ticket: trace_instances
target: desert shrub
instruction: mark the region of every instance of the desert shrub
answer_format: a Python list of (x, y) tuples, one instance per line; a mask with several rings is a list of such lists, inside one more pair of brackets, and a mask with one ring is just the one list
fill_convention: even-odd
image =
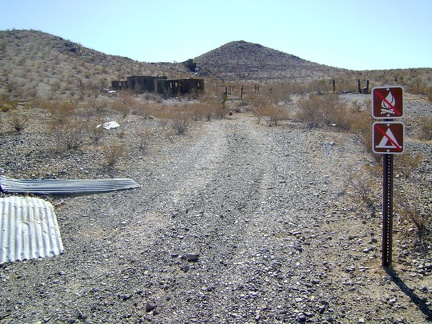
[(363, 174), (349, 173), (345, 180), (348, 186), (353, 190), (354, 196), (359, 198), (369, 206), (372, 206), (374, 200), (373, 189), (373, 185), (376, 181), (372, 177), (366, 176), (371, 174), (366, 172)]
[(138, 146), (141, 152), (146, 152), (148, 148), (150, 141), (150, 137), (151, 139), (150, 133), (146, 131), (136, 132), (136, 137), (138, 140)]
[(55, 105), (56, 104), (52, 101), (40, 98), (35, 98), (30, 101), (31, 106), (35, 108), (45, 109), (51, 111), (51, 109), (54, 109)]
[(177, 135), (184, 135), (188, 130), (190, 126), (190, 122), (187, 118), (183, 117), (180, 117), (173, 119), (171, 123), (171, 127), (176, 131)]
[(211, 118), (222, 119), (224, 118), (227, 112), (226, 108), (227, 102), (227, 98), (223, 97), (222, 98), (214, 94), (206, 93), (205, 95), (201, 96), (199, 105), (197, 103), (198, 108), (197, 113), (200, 118), (206, 118), (204, 119), (210, 122)]
[(410, 81), (406, 87), (406, 90), (411, 93), (416, 94), (426, 94), (428, 91), (427, 83), (421, 78), (420, 77), (416, 77)]
[(15, 110), (12, 114), (10, 119), (13, 129), (20, 134), (21, 134), (24, 129), (28, 126), (29, 122), (29, 118), (25, 115), (20, 112)]
[(87, 116), (91, 116), (92, 117), (100, 115), (100, 113), (104, 111), (104, 109), (108, 107), (109, 104), (108, 104), (107, 100), (102, 99), (90, 98), (84, 102), (80, 104), (80, 106)]
[(126, 117), (132, 110), (136, 114), (138, 114), (140, 109), (144, 106), (134, 97), (132, 92), (128, 91), (120, 91), (117, 100), (111, 103), (111, 109), (115, 110), (121, 113), (123, 117)]
[(126, 117), (129, 113), (130, 109), (128, 105), (120, 101), (114, 101), (113, 103), (112, 101), (110, 108), (116, 111), (117, 111), (122, 114), (123, 117)]
[(306, 122), (309, 128), (322, 127), (323, 125), (323, 116), (321, 104), (321, 99), (314, 95), (310, 95), (308, 99), (301, 99), (298, 103), (298, 110), (294, 117), (301, 122)]
[(100, 126), (98, 127), (92, 127), (91, 130), (92, 138), (94, 143), (96, 144), (100, 142), (104, 135), (104, 132), (102, 127)]
[(258, 124), (262, 118), (269, 126), (277, 126), (281, 121), (289, 119), (289, 115), (285, 109), (281, 107), (277, 107), (271, 104), (266, 104), (268, 105), (261, 105), (255, 108), (254, 111), (258, 119)]
[(414, 170), (418, 168), (421, 164), (423, 162), (423, 158), (422, 154), (418, 153), (414, 153), (410, 150), (408, 150), (402, 154), (399, 154), (395, 155), (395, 161), (394, 165), (395, 173), (400, 174), (401, 174), (406, 178), (410, 178)]
[(32, 84), (25, 86), (22, 90), (23, 97), (26, 98), (36, 98), (37, 94), (37, 87), (34, 85), (30, 85)]
[(298, 110), (295, 116), (299, 121), (304, 122), (311, 128), (319, 128), (327, 126), (336, 126), (343, 129), (349, 129), (350, 126), (348, 118), (349, 114), (343, 104), (339, 100), (339, 96), (334, 94), (322, 95), (310, 94), (308, 98), (300, 100), (298, 104)]
[(213, 114), (214, 109), (212, 105), (207, 102), (198, 102), (200, 103), (195, 103), (188, 106), (190, 107), (182, 107), (191, 111), (192, 119), (195, 121), (199, 121), (205, 118), (205, 119), (209, 121), (214, 113)]
[(351, 120), (350, 131), (357, 136), (357, 137), (368, 151), (372, 153), (372, 127), (373, 121), (371, 116), (368, 112), (364, 111), (358, 111), (352, 114)]
[(222, 108), (224, 107), (219, 107), (215, 106), (213, 110), (213, 114), (216, 119), (220, 119), (219, 120), (224, 118), (226, 113), (226, 111)]
[[(425, 206), (424, 202), (419, 192), (418, 185), (417, 183), (411, 183), (402, 195), (397, 193), (396, 201), (397, 201), (396, 209), (400, 216), (400, 222), (403, 224), (407, 224), (410, 226), (414, 226), (414, 232), (417, 238), (415, 245), (415, 249), (419, 252), (423, 254), (424, 262), (431, 251), (429, 247), (432, 243), (432, 214), (423, 206)], [(410, 235), (412, 229), (404, 230), (405, 235)], [(412, 193), (409, 196), (406, 192)], [(429, 184), (429, 193), (431, 189)]]
[(40, 108), (47, 109), (51, 114), (53, 118), (52, 123), (57, 124), (68, 124), (70, 119), (74, 116), (75, 108), (75, 103), (72, 101), (66, 100), (68, 101), (61, 101), (39, 100), (32, 100), (32, 106), (39, 106)]
[(280, 121), (289, 119), (288, 113), (284, 108), (276, 106), (272, 101), (272, 99), (266, 96), (260, 95), (256, 93), (249, 97), (248, 104), (256, 117), (257, 117), (257, 123), (260, 123), (261, 120), (263, 120), (270, 126), (277, 126)]
[(92, 120), (91, 126), (88, 127), (89, 133), (94, 144), (98, 144), (104, 136), (104, 130), (102, 126), (104, 122), (103, 118), (99, 117), (94, 120)]
[(276, 83), (271, 83), (265, 88), (257, 86), (254, 88), (255, 94), (259, 93), (264, 94), (270, 98), (272, 102), (276, 103), (281, 101), (285, 101), (287, 102), (291, 101), (291, 96), (294, 92), (291, 84), (290, 83), (286, 83), (274, 82)]
[(53, 92), (57, 92), (61, 87), (61, 82), (58, 80), (53, 80), (50, 85), (51, 87), (51, 91)]
[(428, 87), (430, 88), (427, 88), (426, 93), (427, 97), (430, 102), (432, 102), (432, 87)]
[(118, 162), (124, 155), (124, 146), (122, 145), (111, 145), (109, 146), (105, 146), (103, 151), (104, 153), (105, 160), (108, 167), (114, 167)]
[(427, 141), (432, 140), (432, 117), (424, 117), (420, 119), (420, 122), (419, 137), (421, 140), (425, 140)]
[(18, 106), (18, 102), (16, 101), (12, 101), (5, 98), (0, 97), (0, 110), (4, 112), (6, 112), (12, 109), (16, 109)]
[(76, 118), (70, 117), (70, 118), (61, 123), (52, 123), (50, 130), (50, 135), (52, 139), (52, 142), (56, 144), (58, 150), (73, 150), (78, 149), (85, 145), (89, 141), (90, 135), (89, 126)]

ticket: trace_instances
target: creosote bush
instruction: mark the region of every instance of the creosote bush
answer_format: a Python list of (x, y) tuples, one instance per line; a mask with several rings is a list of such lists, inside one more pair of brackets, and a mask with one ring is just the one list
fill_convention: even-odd
[(103, 151), (107, 167), (114, 167), (118, 162), (124, 155), (125, 154), (124, 147), (123, 145), (108, 145), (104, 147)]
[(304, 122), (311, 128), (320, 128), (328, 126), (333, 126), (345, 130), (349, 130), (351, 126), (350, 114), (346, 107), (339, 101), (339, 96), (335, 94), (320, 95), (313, 93), (306, 99), (301, 99), (298, 104), (298, 110), (295, 116), (297, 120)]
[(254, 110), (255, 116), (257, 117), (257, 121), (258, 123), (262, 120), (263, 120), (270, 126), (278, 126), (281, 121), (290, 119), (289, 118), (289, 114), (284, 110), (286, 109), (279, 107), (277, 107), (271, 104), (266, 104), (268, 105), (258, 105)]
[(29, 123), (29, 119), (27, 116), (16, 110), (15, 109), (12, 113), (11, 119), (10, 121), (12, 126), (14, 130), (20, 134), (21, 134), (23, 130), (27, 127)]
[(137, 132), (135, 137), (138, 139), (138, 146), (141, 152), (145, 153), (147, 150), (149, 146), (151, 137), (149, 132), (145, 131), (140, 131), (142, 132)]
[(185, 117), (179, 117), (174, 119), (173, 119), (171, 123), (171, 127), (176, 131), (177, 135), (184, 135), (188, 130), (190, 126), (190, 121)]
[(275, 105), (271, 97), (260, 95), (256, 93), (249, 96), (249, 99), (242, 105), (249, 105), (257, 119), (257, 123), (260, 123), (261, 120), (263, 120), (270, 126), (277, 126), (281, 121), (289, 119), (289, 115), (285, 108), (281, 107)]
[(68, 150), (73, 150), (78, 149), (87, 144), (90, 137), (90, 133), (88, 125), (79, 120), (72, 118), (68, 118), (64, 123), (58, 124), (54, 124), (52, 130), (51, 135), (59, 150), (65, 149)]
[(54, 101), (41, 99), (37, 99), (32, 101), (32, 106), (48, 110), (51, 114), (53, 118), (53, 123), (60, 124), (67, 124), (70, 118), (74, 116), (75, 110), (75, 102), (69, 100), (61, 101)]

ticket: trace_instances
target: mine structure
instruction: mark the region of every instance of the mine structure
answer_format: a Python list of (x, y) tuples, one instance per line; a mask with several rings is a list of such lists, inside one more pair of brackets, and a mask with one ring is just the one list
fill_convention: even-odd
[(189, 78), (169, 79), (165, 76), (130, 76), (125, 80), (119, 80), (111, 81), (111, 89), (117, 91), (126, 90), (126, 89), (141, 93), (148, 92), (160, 94), (167, 96), (171, 96), (184, 95), (190, 93), (195, 93), (204, 92), (204, 79)]

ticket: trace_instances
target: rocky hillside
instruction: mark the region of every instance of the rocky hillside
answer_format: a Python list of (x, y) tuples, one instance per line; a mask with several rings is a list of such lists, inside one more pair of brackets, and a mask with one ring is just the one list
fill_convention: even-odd
[(255, 80), (296, 80), (301, 81), (315, 79), (334, 77), (346, 73), (347, 70), (331, 67), (308, 61), (293, 55), (269, 48), (261, 45), (243, 41), (233, 41), (195, 58), (198, 67), (210, 73), (215, 76), (229, 80), (232, 79)]
[(184, 75), (186, 70), (183, 64), (154, 64), (140, 62), (124, 57), (109, 55), (94, 50), (60, 37), (34, 30), (9, 30), (0, 32), (0, 96), (10, 96), (16, 99), (29, 99), (37, 97), (55, 98), (63, 95), (75, 99), (81, 99), (98, 93), (105, 88), (109, 87), (111, 80), (121, 80), (130, 75), (164, 75), (170, 77), (179, 77)]
[[(96, 96), (110, 86), (112, 80), (122, 80), (131, 75), (166, 76), (170, 78), (178, 78), (189, 77), (196, 74), (189, 69), (196, 64), (199, 69), (198, 75), (210, 82), (215, 79), (224, 81), (261, 84), (283, 82), (297, 85), (307, 81), (324, 82), (325, 88), (331, 91), (330, 79), (336, 79), (338, 92), (357, 91), (357, 79), (362, 79), (362, 87), (366, 80), (370, 80), (372, 85), (395, 84), (409, 87), (412, 92), (424, 94), (426, 89), (432, 85), (432, 69), (418, 69), (362, 71), (354, 71), (335, 68), (304, 60), (296, 56), (255, 44), (243, 41), (231, 42), (193, 59), (192, 66), (186, 67), (186, 63), (151, 63), (139, 62), (126, 57), (108, 55), (63, 38), (35, 30), (0, 30), (0, 97), (15, 100), (27, 100), (35, 98), (60, 99), (79, 101)], [(313, 89), (317, 91), (316, 85)]]

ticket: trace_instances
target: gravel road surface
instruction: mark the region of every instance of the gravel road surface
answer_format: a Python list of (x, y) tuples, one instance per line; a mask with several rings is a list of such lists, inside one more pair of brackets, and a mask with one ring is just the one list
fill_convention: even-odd
[[(346, 133), (312, 131), (294, 124), (280, 127), (269, 127), (256, 123), (256, 119), (246, 114), (238, 114), (228, 119), (206, 122), (166, 145), (154, 148), (147, 154), (131, 154), (117, 172), (123, 177), (129, 177), (141, 184), (141, 188), (102, 194), (45, 198), (53, 203), (58, 218), (64, 246), (64, 254), (41, 260), (31, 260), (0, 265), (0, 323), (13, 323), (290, 323), (303, 322), (326, 323), (421, 323), (431, 316), (431, 269), (418, 267), (411, 259), (406, 266), (395, 266), (393, 273), (382, 270), (380, 257), (381, 237), (380, 217), (350, 195), (344, 178), (370, 158), (357, 139)], [(92, 170), (92, 162), (81, 157), (80, 168)]]

